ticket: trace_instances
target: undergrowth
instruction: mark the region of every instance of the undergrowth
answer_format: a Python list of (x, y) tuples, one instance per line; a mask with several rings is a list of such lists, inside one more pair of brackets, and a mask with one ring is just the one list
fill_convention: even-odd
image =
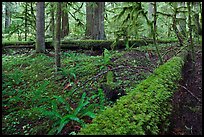
[[(119, 61), (126, 59), (122, 56), (128, 51), (121, 51), (123, 52), (105, 50), (103, 56), (87, 56), (86, 54), (73, 52), (70, 51), (62, 53), (62, 72), (60, 73), (61, 77), (56, 77), (54, 65), (54, 58), (48, 56), (44, 54), (28, 55), (23, 54), (21, 55), (2, 55), (2, 111), (2, 134), (18, 134), (22, 135), (43, 134), (63, 134), (68, 126), (72, 126), (77, 123), (80, 128), (84, 126), (87, 122), (113, 103), (109, 99), (108, 101), (109, 95), (122, 93), (128, 91), (141, 81), (140, 80), (145, 78), (149, 75), (146, 73), (141, 73), (136, 77), (130, 72), (128, 67), (124, 67), (121, 71), (118, 70), (108, 71), (108, 69), (112, 69), (116, 67), (125, 65), (132, 66), (141, 65), (138, 63), (144, 63), (148, 60), (140, 61), (136, 59), (128, 61), (128, 64), (124, 64), (126, 61)], [(106, 89), (102, 88), (103, 83), (115, 87), (113, 88), (107, 87)], [(73, 130), (66, 134), (74, 134), (78, 131)], [(130, 79), (124, 79), (127, 75)], [(115, 61), (111, 60), (114, 58), (118, 59)]]

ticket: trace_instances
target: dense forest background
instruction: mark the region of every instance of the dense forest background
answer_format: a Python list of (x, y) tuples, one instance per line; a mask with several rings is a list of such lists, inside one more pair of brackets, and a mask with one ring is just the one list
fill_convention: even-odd
[[(62, 10), (61, 17), (61, 39), (112, 39), (128, 37), (128, 39), (144, 38), (146, 37), (151, 38), (151, 29), (153, 25), (154, 7), (153, 3), (143, 2), (100, 2), (96, 3), (92, 2), (88, 3), (82, 2), (61, 2)], [(24, 41), (35, 40), (36, 36), (36, 2), (2, 2), (2, 32), (5, 39), (11, 38), (17, 40)], [(176, 29), (184, 34), (189, 35), (187, 32), (189, 31), (187, 21), (188, 23), (188, 12), (187, 5), (184, 4), (184, 2), (156, 2), (157, 20), (157, 36), (156, 34), (157, 39), (175, 39), (177, 34), (175, 33)], [(42, 10), (45, 10), (44, 15), (41, 21), (45, 21), (45, 38), (47, 39), (52, 38), (54, 28), (56, 19), (57, 9), (57, 3), (45, 2)], [(201, 34), (202, 18), (202, 2), (195, 2), (190, 5), (192, 20), (192, 27), (193, 31), (197, 34)], [(98, 32), (100, 30), (100, 36), (96, 36)], [(178, 26), (175, 29), (174, 25)], [(195, 34), (194, 37), (198, 37)]]

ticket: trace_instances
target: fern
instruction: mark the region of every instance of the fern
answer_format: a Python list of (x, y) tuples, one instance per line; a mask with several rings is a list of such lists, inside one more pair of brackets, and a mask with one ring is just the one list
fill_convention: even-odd
[(65, 109), (68, 110), (66, 111), (70, 113), (72, 110), (71, 106), (69, 105), (65, 99), (60, 96), (54, 96), (54, 98), (56, 98), (58, 102), (59, 102), (65, 105)]
[(104, 49), (104, 58), (103, 56), (104, 63), (105, 65), (109, 65), (110, 63), (110, 56), (111, 56), (110, 52), (106, 49)]
[(72, 114), (74, 115), (70, 114), (72, 115), (69, 114), (65, 116), (61, 119), (60, 124), (60, 125), (57, 130), (58, 130), (57, 134), (59, 134), (63, 128), (68, 122), (72, 120), (77, 122), (83, 125), (84, 125), (84, 121), (79, 119), (76, 115)]
[(113, 72), (112, 71), (108, 71), (108, 72), (106, 76), (107, 83), (108, 85), (112, 85), (113, 83), (113, 77), (114, 79)]

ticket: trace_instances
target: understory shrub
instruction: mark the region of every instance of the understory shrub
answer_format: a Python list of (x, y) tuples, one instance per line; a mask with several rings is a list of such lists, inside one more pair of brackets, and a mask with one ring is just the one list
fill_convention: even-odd
[(99, 135), (111, 135), (119, 134), (128, 135), (132, 134), (141, 135), (148, 135), (152, 134), (154, 135), (158, 134), (162, 131), (167, 129), (168, 125), (168, 117), (171, 111), (172, 107), (170, 103), (171, 98), (173, 93), (177, 88), (177, 83), (181, 78), (181, 71), (184, 64), (184, 56), (180, 57), (174, 57), (167, 62), (156, 69), (153, 74), (149, 76), (146, 80), (142, 81), (136, 88), (127, 95), (120, 98), (113, 107), (109, 107), (99, 114), (94, 118), (92, 123), (87, 125), (80, 130), (79, 134), (84, 135), (88, 134)]

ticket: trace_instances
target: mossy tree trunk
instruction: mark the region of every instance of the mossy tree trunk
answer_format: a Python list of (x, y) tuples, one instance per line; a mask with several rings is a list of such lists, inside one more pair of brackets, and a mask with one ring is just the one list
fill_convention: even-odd
[[(202, 30), (200, 21), (199, 17), (200, 19), (199, 15), (199, 11), (201, 11), (199, 5), (200, 7), (199, 2), (195, 2), (193, 6), (195, 12), (194, 15), (194, 22), (196, 30), (196, 34), (198, 35), (202, 35)], [(197, 36), (198, 38), (200, 37), (198, 36)]]
[(8, 33), (8, 31), (11, 21), (11, 14), (10, 9), (11, 11), (11, 2), (5, 2), (5, 33)]
[(159, 58), (160, 64), (161, 66), (163, 63), (163, 61), (159, 51), (158, 48), (156, 40), (157, 28), (156, 22), (157, 18), (157, 6), (155, 1), (153, 4), (153, 12), (154, 16), (153, 29), (153, 43), (155, 47)]
[(25, 41), (27, 41), (27, 37), (28, 29), (28, 16), (27, 18), (28, 12), (28, 4), (29, 3), (25, 2)]
[(85, 37), (89, 39), (102, 40), (106, 39), (105, 35), (104, 24), (104, 16), (105, 6), (105, 2), (86, 2), (86, 30)]
[(185, 39), (184, 37), (180, 32), (177, 27), (178, 22), (177, 24), (178, 21), (177, 20), (177, 16), (178, 12), (179, 12), (177, 7), (177, 3), (175, 3), (173, 17), (172, 16), (173, 24), (173, 29), (178, 39), (180, 46), (183, 46), (183, 43)]
[(192, 8), (189, 1), (188, 3), (187, 1), (188, 15), (188, 21), (189, 35), (189, 43), (190, 41), (189, 46), (190, 58), (192, 62), (192, 68), (193, 72), (192, 70), (192, 75), (194, 75), (195, 69), (195, 54), (193, 42), (192, 37), (192, 32), (191, 17), (191, 13), (192, 15), (191, 8)]
[(69, 34), (69, 18), (67, 10), (67, 2), (63, 2), (62, 5), (62, 27), (61, 38), (63, 38)]
[(45, 14), (44, 16), (45, 12), (45, 3), (43, 2), (37, 2), (36, 17), (36, 53), (44, 53), (45, 51)]
[[(152, 28), (152, 23), (151, 23), (153, 20), (153, 16), (154, 8), (153, 4), (155, 4), (153, 2), (149, 2), (149, 3), (148, 7), (149, 5), (148, 10), (148, 19), (150, 23), (150, 24)], [(150, 36), (148, 37), (152, 37), (153, 33), (152, 31), (154, 30), (151, 28), (148, 35)]]
[(177, 6), (179, 13), (177, 15), (178, 25), (179, 26), (177, 26), (180, 33), (185, 37), (186, 37), (186, 17), (184, 12), (180, 12), (183, 11), (184, 7), (185, 9), (185, 2), (179, 2), (178, 4), (178, 8)]
[(50, 27), (52, 35), (52, 44), (54, 47), (55, 35), (55, 19), (54, 15), (55, 11), (55, 7), (54, 9), (55, 5), (54, 2), (51, 2), (50, 5), (52, 7), (51, 12), (51, 23)]
[(61, 26), (61, 2), (58, 2), (57, 5), (57, 13), (56, 18), (57, 16), (56, 21), (56, 30), (55, 45), (55, 58), (56, 72), (60, 71), (61, 64), (60, 59), (60, 40)]

